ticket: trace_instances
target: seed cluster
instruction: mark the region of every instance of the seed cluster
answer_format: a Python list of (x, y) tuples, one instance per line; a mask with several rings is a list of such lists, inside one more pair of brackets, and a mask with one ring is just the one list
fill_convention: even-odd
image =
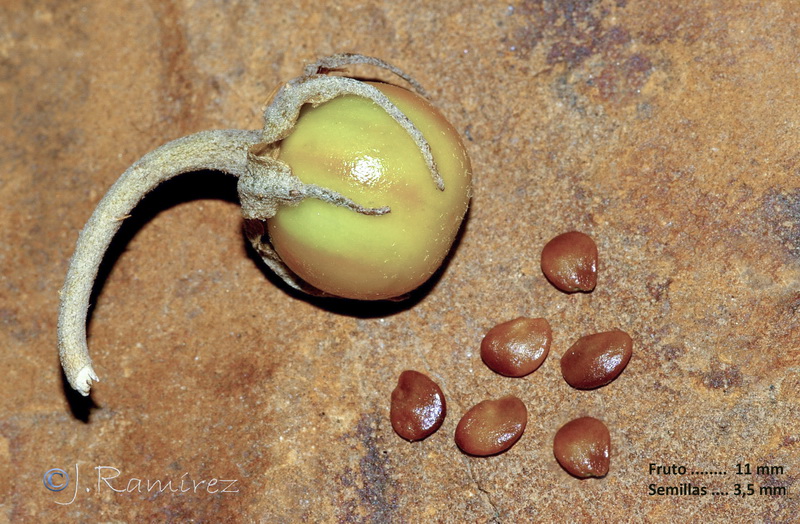
[[(547, 319), (520, 317), (496, 325), (487, 332), (481, 343), (481, 358), (488, 368), (500, 375), (519, 378), (536, 371), (547, 358), (554, 337)], [(523, 400), (511, 395), (497, 399), (483, 400), (464, 413), (455, 430), (455, 442), (464, 453), (476, 456), (492, 456), (507, 451), (521, 438), (527, 424), (528, 412)], [(626, 332), (616, 329), (610, 331), (585, 335), (576, 340), (560, 359), (562, 377), (571, 387), (581, 390), (591, 390), (607, 385), (618, 377), (631, 359), (633, 342)], [(559, 464), (569, 473), (577, 478), (604, 477), (609, 471), (611, 448), (610, 432), (601, 420), (586, 416), (568, 422), (556, 432), (553, 442), (553, 453)], [(423, 374), (413, 371), (404, 371), (392, 396), (391, 419), (395, 431), (406, 440), (421, 440), (435, 432), (444, 418), (444, 396), (438, 386)], [(598, 254), (596, 244), (588, 235), (574, 231), (557, 236), (547, 243), (542, 251), (541, 262), (543, 273), (554, 286), (564, 292), (590, 292), (596, 287)]]

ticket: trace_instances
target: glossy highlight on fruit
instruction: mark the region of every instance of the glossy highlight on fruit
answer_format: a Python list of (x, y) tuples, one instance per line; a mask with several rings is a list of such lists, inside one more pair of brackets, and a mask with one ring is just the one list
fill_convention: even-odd
[(553, 449), (556, 459), (567, 472), (579, 478), (602, 477), (608, 473), (610, 462), (611, 443), (609, 430), (603, 422), (593, 417), (581, 417), (567, 423), (558, 430), (554, 438)]
[(497, 454), (505, 451), (512, 447), (519, 439), (523, 433), (527, 424), (527, 410), (523, 402), (515, 396), (508, 396), (495, 400), (486, 400), (477, 404), (465, 413), (457, 426), (455, 434), (455, 441), (459, 448), (466, 453), (477, 456), (487, 456)]
[(390, 420), (393, 428), (399, 436), (410, 441), (422, 440), (435, 432), (441, 425), (446, 415), (446, 404), (444, 395), (438, 385), (424, 374), (413, 370), (406, 370), (401, 373), (397, 386), (391, 394)]
[(542, 318), (535, 319), (520, 317), (497, 325), (488, 331), (481, 343), (481, 358), (488, 367), (497, 373), (511, 377), (522, 377), (535, 371), (543, 362), (548, 355), (552, 338), (552, 330), (547, 320)]
[(329, 188), (366, 207), (388, 206), (392, 211), (382, 217), (359, 214), (320, 200), (308, 199), (295, 206), (283, 206), (268, 222), (269, 235), (276, 252), (289, 268), (305, 281), (323, 291), (340, 297), (369, 300), (392, 298), (410, 292), (428, 279), (440, 265), (450, 249), (467, 209), (471, 190), (471, 170), (469, 160), (456, 131), (430, 103), (415, 93), (390, 84), (371, 83), (388, 97), (420, 130), (428, 142), (444, 183), (444, 191), (438, 190), (418, 148), (405, 131), (384, 111), (369, 100), (353, 96), (341, 96), (316, 107), (305, 106), (291, 134), (280, 144), (279, 156), (303, 182)]
[(632, 355), (632, 338), (622, 330), (612, 330), (612, 331), (587, 335), (577, 340), (562, 357), (560, 362), (563, 378), (572, 386), (579, 389), (593, 389), (608, 384), (618, 377), (627, 365)]
[(556, 287), (562, 291), (569, 293), (581, 291), (590, 292), (596, 287), (597, 281), (598, 249), (592, 238), (581, 232), (573, 231), (556, 236), (546, 244), (542, 251), (541, 258), (541, 268), (547, 279)]

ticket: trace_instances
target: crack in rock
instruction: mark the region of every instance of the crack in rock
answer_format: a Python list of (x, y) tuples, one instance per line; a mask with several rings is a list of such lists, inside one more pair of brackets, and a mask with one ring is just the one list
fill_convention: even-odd
[(482, 486), (480, 482), (474, 474), (470, 463), (469, 458), (465, 457), (465, 463), (468, 475), (470, 479), (480, 493), (487, 504), (491, 507), (492, 515), (490, 522), (497, 523), (502, 522), (500, 518), (500, 511), (492, 499), (491, 493)]

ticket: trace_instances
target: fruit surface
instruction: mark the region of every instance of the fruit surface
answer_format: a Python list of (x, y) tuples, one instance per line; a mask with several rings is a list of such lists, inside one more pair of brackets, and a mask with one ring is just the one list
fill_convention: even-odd
[(283, 206), (268, 223), (269, 236), (274, 248), (286, 265), (306, 282), (328, 293), (347, 298), (369, 300), (392, 298), (410, 292), (428, 279), (441, 264), (450, 249), (467, 209), (471, 191), (471, 170), (469, 160), (456, 131), (429, 102), (408, 90), (388, 84), (371, 83), (380, 90), (413, 122), (429, 143), (445, 185), (445, 191), (438, 190), (421, 153), (407, 132), (377, 105), (366, 99), (354, 96), (342, 96), (315, 107), (305, 106), (293, 131), (280, 145), (279, 159), (288, 164), (299, 180), (336, 191), (365, 207), (391, 207), (390, 213), (379, 216), (364, 215), (311, 197), (293, 207)]

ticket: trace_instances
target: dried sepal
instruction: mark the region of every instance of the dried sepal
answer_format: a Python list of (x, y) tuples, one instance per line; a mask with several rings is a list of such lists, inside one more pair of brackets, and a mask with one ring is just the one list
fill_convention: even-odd
[(305, 76), (310, 76), (316, 74), (324, 74), (334, 71), (340, 71), (346, 66), (359, 64), (368, 64), (388, 71), (403, 79), (420, 95), (427, 98), (427, 94), (422, 86), (414, 78), (395, 66), (375, 57), (368, 56), (350, 53), (339, 53), (318, 59), (317, 61), (307, 66), (304, 71)]
[(246, 238), (249, 240), (256, 253), (261, 257), (263, 262), (286, 284), (290, 287), (294, 289), (313, 296), (324, 297), (331, 297), (333, 296), (309, 284), (303, 280), (290, 269), (282, 260), (267, 239), (266, 231), (264, 224), (261, 220), (246, 220), (244, 228)]

